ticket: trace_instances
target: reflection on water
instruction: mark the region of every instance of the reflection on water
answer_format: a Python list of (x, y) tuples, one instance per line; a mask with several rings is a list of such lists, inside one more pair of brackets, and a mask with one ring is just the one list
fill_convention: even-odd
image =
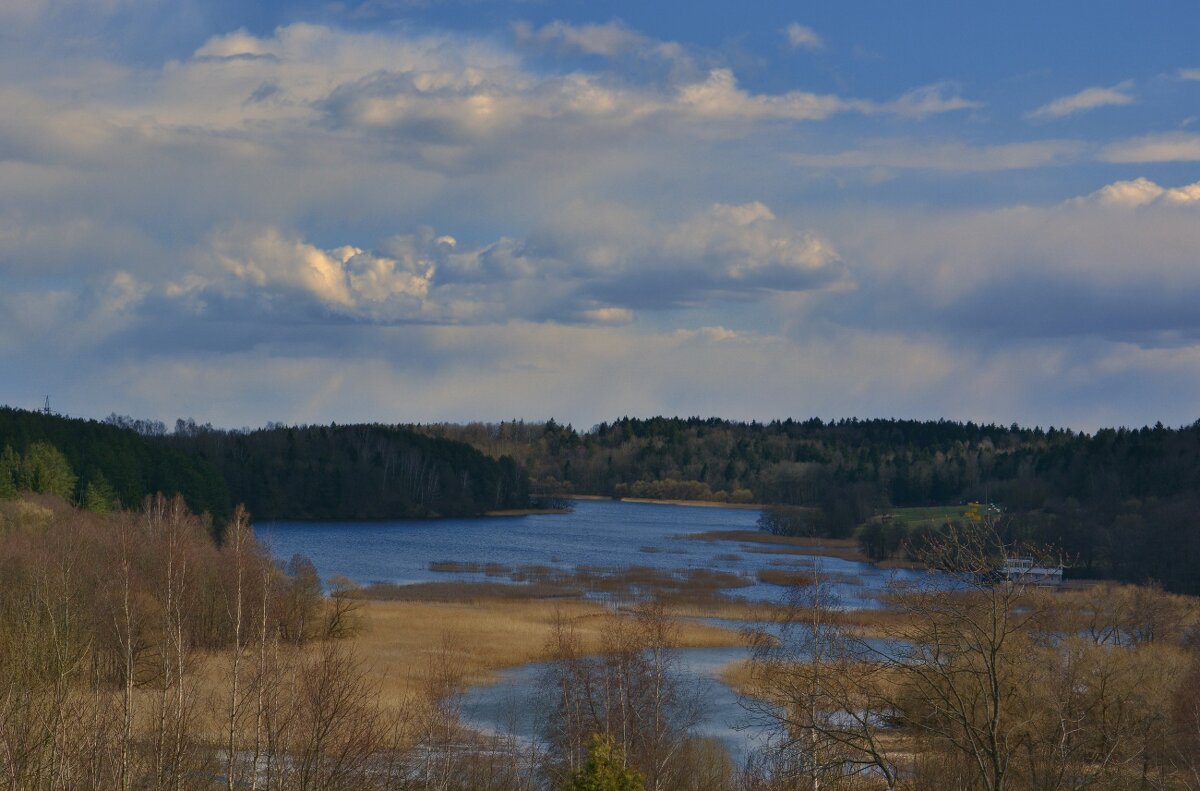
[[(736, 692), (717, 678), (720, 670), (729, 663), (749, 658), (748, 648), (717, 648), (687, 649), (679, 652), (679, 671), (685, 684), (700, 684), (704, 718), (693, 731), (695, 735), (719, 739), (739, 766), (752, 750), (765, 745), (768, 734), (761, 724), (755, 723), (740, 703)], [(544, 695), (540, 685), (547, 666), (542, 663), (534, 663), (503, 671), (495, 684), (471, 687), (461, 701), (464, 722), (487, 733), (510, 735), (527, 742), (540, 740), (553, 702)]]

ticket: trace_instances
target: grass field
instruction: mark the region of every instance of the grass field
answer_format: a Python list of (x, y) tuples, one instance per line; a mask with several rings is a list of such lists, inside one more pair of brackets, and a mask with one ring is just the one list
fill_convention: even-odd
[(862, 553), (856, 540), (776, 535), (761, 531), (737, 530), (723, 530), (689, 534), (683, 537), (691, 540), (708, 541), (732, 541), (743, 542), (740, 551), (757, 554), (779, 554), (809, 556), (823, 556), (861, 562), (869, 562), (868, 558)]
[(900, 508), (892, 509), (883, 514), (890, 514), (893, 520), (910, 526), (916, 526), (927, 524), (939, 526), (950, 520), (960, 519), (966, 512), (967, 508), (965, 505), (953, 505), (949, 506), (935, 506)]

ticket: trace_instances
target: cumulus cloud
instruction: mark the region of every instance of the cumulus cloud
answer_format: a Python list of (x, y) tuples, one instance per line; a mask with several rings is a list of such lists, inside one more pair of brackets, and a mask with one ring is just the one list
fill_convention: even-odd
[(184, 307), (193, 316), (218, 318), (253, 307), (258, 314), (288, 320), (322, 315), (381, 324), (411, 323), (479, 324), (519, 317), (528, 320), (616, 325), (632, 322), (636, 310), (663, 310), (703, 299), (760, 299), (766, 293), (803, 291), (848, 286), (839, 256), (828, 240), (780, 221), (763, 203), (717, 204), (687, 220), (667, 225), (645, 218), (612, 237), (607, 227), (587, 224), (546, 229), (531, 239), (503, 239), (473, 247), (429, 229), (391, 237), (376, 252), (348, 244), (325, 249), (273, 227), (222, 229), (191, 254), (192, 267), (159, 287), (159, 296)]
[(825, 47), (824, 39), (812, 29), (797, 22), (792, 22), (785, 28), (783, 32), (789, 46), (796, 49), (802, 49), (819, 50)]
[(1200, 182), (1175, 188), (1165, 188), (1143, 177), (1130, 181), (1122, 181), (1107, 185), (1091, 195), (1086, 199), (1110, 206), (1133, 208), (1150, 205), (1177, 205), (1200, 204)]
[(699, 116), (717, 119), (770, 120), (822, 120), (836, 113), (851, 110), (867, 111), (871, 106), (866, 102), (848, 100), (832, 95), (821, 95), (798, 91), (780, 95), (753, 95), (739, 88), (733, 72), (728, 69), (713, 69), (704, 80), (684, 87), (679, 91), (678, 102), (679, 106)]
[(696, 273), (714, 289), (757, 288), (776, 288), (782, 290), (806, 290), (841, 274), (838, 270), (839, 256), (829, 241), (814, 233), (799, 233), (779, 221), (771, 210), (761, 202), (737, 205), (717, 204), (697, 217), (663, 233), (657, 246), (664, 259), (681, 263), (695, 261), (705, 263), (704, 271)]
[[(1080, 199), (1029, 205), (1030, 195), (1090, 176), (1058, 170), (1055, 179), (987, 179), (972, 175), (1074, 163), (1089, 144), (1070, 140), (1007, 142), (977, 113), (964, 143), (953, 138), (954, 116), (916, 127), (924, 118), (981, 107), (952, 82), (871, 98), (809, 92), (798, 82), (761, 90), (718, 55), (692, 60), (618, 22), (517, 28), (511, 38), (399, 27), (371, 30), (291, 23), (270, 32), (226, 31), (173, 60), (85, 58), (69, 47), (24, 63), (6, 49), (0, 78), (0, 362), (9, 385), (62, 394), (64, 408), (156, 414), (164, 408), (214, 420), (430, 419), (571, 413), (577, 422), (628, 412), (716, 413), (759, 418), (788, 413), (945, 415), (1007, 419), (1081, 407), (1074, 425), (1089, 420), (1088, 393), (1121, 391), (1123, 379), (1143, 374), (1193, 389), (1197, 382), (1196, 186), (1130, 180), (1071, 189)], [(1100, 152), (1111, 163), (1200, 159), (1193, 135), (1177, 134), (1114, 142)], [(858, 190), (860, 180), (785, 166), (789, 159), (807, 169), (894, 169), (906, 180), (879, 191)], [(949, 171), (968, 189), (977, 208), (947, 209), (943, 188)]]
[(1131, 104), (1136, 100), (1130, 92), (1133, 87), (1133, 81), (1125, 81), (1111, 87), (1090, 87), (1074, 94), (1056, 99), (1026, 114), (1027, 119), (1058, 119), (1081, 112), (1108, 106), (1119, 106)]
[(1101, 151), (1100, 159), (1107, 162), (1140, 164), (1147, 163), (1185, 161), (1200, 161), (1200, 134), (1186, 133), (1148, 135), (1110, 144)]
[[(208, 249), (197, 252), (197, 268), (164, 287), (165, 296), (190, 304), (201, 313), (215, 296), (230, 301), (251, 300), (268, 312), (283, 315), (312, 306), (343, 316), (376, 321), (393, 321), (419, 317), (437, 267), (436, 262), (415, 244), (402, 256), (386, 257), (349, 245), (324, 250), (273, 227), (254, 231), (242, 228), (213, 234)], [(452, 246), (440, 239), (431, 246)]]

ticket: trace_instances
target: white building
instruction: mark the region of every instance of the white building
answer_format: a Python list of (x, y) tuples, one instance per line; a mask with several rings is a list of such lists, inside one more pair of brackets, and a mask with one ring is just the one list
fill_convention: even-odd
[(1037, 566), (1032, 558), (1026, 557), (1007, 558), (1000, 570), (1001, 577), (1007, 581), (1050, 586), (1061, 584), (1063, 579), (1063, 570), (1062, 566), (1053, 567)]

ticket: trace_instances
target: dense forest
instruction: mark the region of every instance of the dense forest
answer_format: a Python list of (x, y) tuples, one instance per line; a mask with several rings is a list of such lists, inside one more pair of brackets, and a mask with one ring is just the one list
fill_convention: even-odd
[(582, 432), (555, 422), (425, 426), (432, 435), (469, 442), (490, 455), (511, 455), (529, 470), (535, 491), (779, 504), (807, 509), (806, 532), (844, 537), (872, 530), (885, 555), (897, 552), (908, 537), (903, 524), (872, 521), (874, 515), (894, 508), (979, 501), (999, 503), (1015, 536), (1061, 547), (1077, 576), (1102, 576), (1140, 582), (1154, 580), (1173, 590), (1200, 593), (1200, 422), (1181, 428), (1104, 429), (1092, 434), (1063, 430), (936, 421), (875, 420), (740, 422), (694, 418), (623, 419)]
[(528, 479), (511, 459), (493, 459), (460, 442), (430, 437), (406, 428), (375, 425), (275, 427), (254, 431), (224, 431), (182, 420), (170, 434), (162, 424), (112, 416), (103, 423), (0, 407), (0, 499), (14, 496), (20, 490), (51, 493), (99, 512), (139, 506), (149, 494), (181, 495), (193, 512), (210, 514), (217, 526), (225, 523), (235, 502), (245, 504), (256, 519), (358, 519), (476, 515), (489, 510), (525, 507), (528, 502)]
[(247, 432), (227, 432), (204, 428), (174, 433), (168, 440), (174, 446), (215, 466), (221, 473), (235, 502), (242, 503), (259, 519), (369, 519), (476, 515), (491, 510), (522, 508), (528, 504), (528, 479), (511, 458), (491, 459), (465, 443), (431, 437), (403, 427), (375, 425), (276, 427)]

